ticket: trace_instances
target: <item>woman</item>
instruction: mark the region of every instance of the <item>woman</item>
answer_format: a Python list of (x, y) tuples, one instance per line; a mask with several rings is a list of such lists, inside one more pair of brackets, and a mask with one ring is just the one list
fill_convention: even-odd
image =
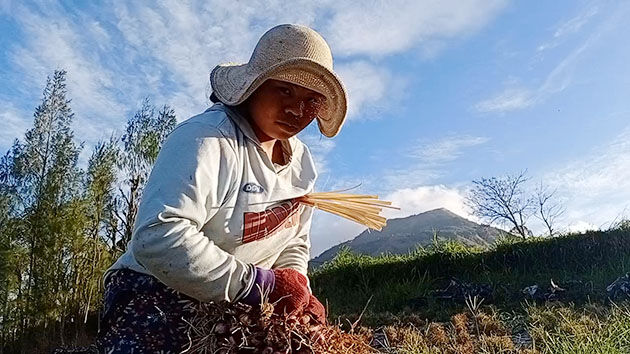
[(322, 134), (331, 138), (338, 133), (345, 119), (347, 106), (345, 89), (332, 68), (332, 55), (324, 39), (310, 28), (296, 25), (281, 25), (271, 29), (261, 37), (248, 63), (218, 65), (210, 75), (213, 107), (179, 124), (165, 141), (145, 187), (129, 248), (105, 274), (105, 309), (98, 343), (106, 352), (180, 352), (187, 344), (186, 323), (194, 314), (191, 306), (182, 305), (192, 301), (238, 301), (255, 306), (261, 303), (261, 291), (269, 291), (269, 301), (276, 302), (275, 311), (287, 314), (309, 314), (314, 322), (326, 323), (324, 306), (311, 294), (306, 272), (310, 245), (309, 232), (313, 210), (294, 200), (312, 191), (317, 176), (309, 149), (294, 136), (316, 119)]

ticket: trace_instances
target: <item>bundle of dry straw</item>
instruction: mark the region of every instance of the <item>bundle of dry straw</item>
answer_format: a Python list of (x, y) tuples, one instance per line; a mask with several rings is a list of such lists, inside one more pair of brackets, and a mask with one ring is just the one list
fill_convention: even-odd
[(391, 206), (392, 202), (379, 200), (377, 195), (362, 195), (334, 192), (319, 192), (315, 193), (310, 193), (298, 199), (299, 202), (312, 206), (321, 210), (329, 212), (359, 223), (375, 230), (381, 230), (386, 224), (386, 218), (380, 215), (384, 208), (400, 210), (398, 207)]
[(267, 311), (263, 311), (263, 307), (253, 307), (240, 303), (230, 303), (226, 302), (216, 303), (195, 303), (194, 311), (196, 315), (189, 324), (189, 344), (182, 353), (243, 354), (263, 353), (265, 354), (282, 353), (311, 354), (345, 354), (349, 353), (364, 354), (379, 353), (369, 345), (371, 333), (364, 331), (360, 333), (348, 333), (341, 330), (339, 326), (329, 325), (313, 324), (308, 315), (296, 316), (286, 316)]

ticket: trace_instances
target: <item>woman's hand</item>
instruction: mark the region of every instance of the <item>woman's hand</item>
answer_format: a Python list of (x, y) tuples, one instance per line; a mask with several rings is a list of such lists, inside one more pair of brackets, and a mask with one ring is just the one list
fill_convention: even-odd
[(304, 310), (304, 314), (309, 315), (312, 321), (316, 322), (317, 324), (326, 325), (327, 321), (325, 308), (321, 302), (313, 295), (311, 293), (308, 305)]
[(274, 305), (274, 312), (278, 314), (292, 315), (302, 317), (303, 315), (309, 317), (311, 322), (322, 325), (326, 324), (326, 316), (324, 307), (315, 296), (311, 294), (308, 288), (308, 280), (304, 275), (293, 269), (289, 268), (281, 268), (270, 270), (256, 267), (254, 285), (251, 291), (242, 301), (253, 306), (260, 304), (264, 293), (266, 293), (268, 288), (272, 288), (266, 301)]
[(311, 296), (308, 286), (308, 280), (304, 275), (293, 269), (287, 268), (272, 269), (275, 276), (275, 284), (273, 289), (269, 296), (269, 302), (274, 305), (274, 312), (281, 314), (285, 314), (289, 315), (294, 314), (298, 315), (302, 314), (309, 305)]

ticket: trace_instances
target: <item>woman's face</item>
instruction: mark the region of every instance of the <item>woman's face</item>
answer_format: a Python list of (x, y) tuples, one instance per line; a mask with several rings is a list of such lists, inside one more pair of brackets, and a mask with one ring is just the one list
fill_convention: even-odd
[(320, 112), (325, 102), (325, 96), (304, 87), (283, 81), (268, 79), (246, 100), (246, 108), (260, 142), (275, 139), (287, 139), (295, 135), (309, 125)]

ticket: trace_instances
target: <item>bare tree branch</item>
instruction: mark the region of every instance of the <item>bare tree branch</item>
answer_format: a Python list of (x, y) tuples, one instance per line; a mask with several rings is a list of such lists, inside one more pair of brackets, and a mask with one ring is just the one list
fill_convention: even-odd
[(497, 222), (505, 224), (511, 225), (513, 230), (525, 239), (530, 232), (524, 225), (533, 212), (533, 208), (534, 200), (525, 196), (522, 187), (528, 179), (525, 170), (516, 175), (510, 175), (501, 178), (493, 177), (473, 181), (473, 187), (466, 199), (466, 203), (473, 211), (473, 215), (477, 216), (490, 224)]
[(542, 181), (541, 181), (535, 192), (535, 194), (537, 205), (537, 210), (536, 217), (542, 221), (546, 226), (550, 236), (552, 236), (556, 233), (555, 226), (557, 219), (565, 212), (565, 208), (561, 204), (554, 200), (557, 192), (557, 189), (549, 190), (549, 187), (544, 185)]

